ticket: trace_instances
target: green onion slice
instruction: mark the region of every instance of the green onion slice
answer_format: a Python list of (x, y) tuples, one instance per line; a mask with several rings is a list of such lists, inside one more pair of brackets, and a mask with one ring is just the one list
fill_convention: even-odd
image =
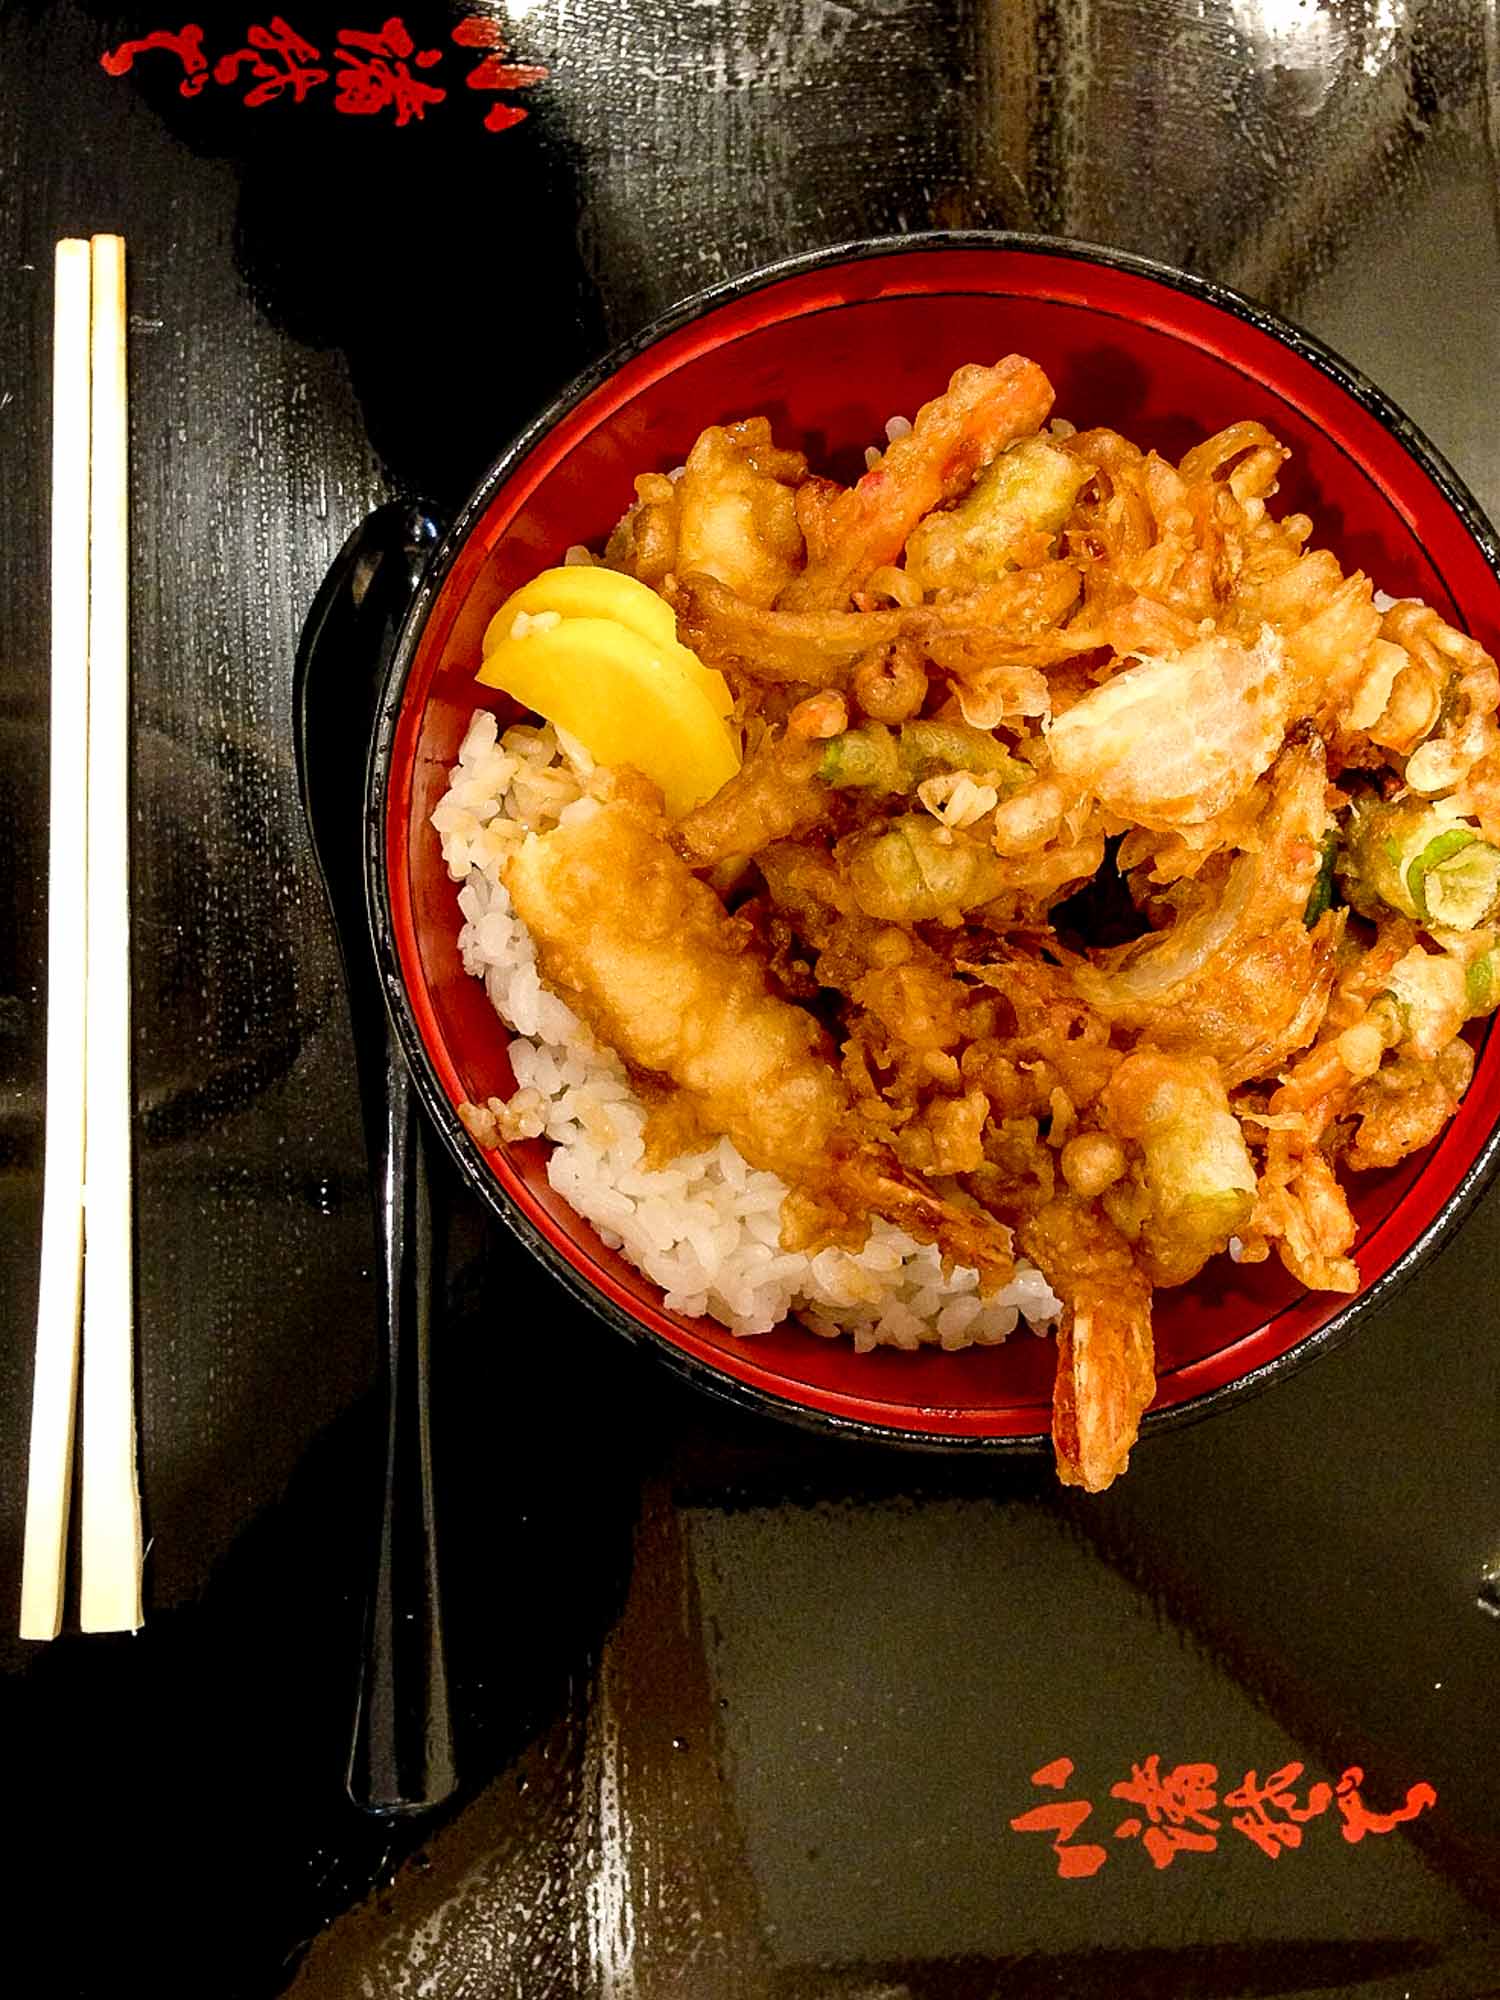
[(1419, 919), (1460, 930), (1472, 929), (1489, 914), (1500, 894), (1500, 850), (1477, 840), (1472, 831), (1458, 826), (1444, 831), (1429, 842), (1407, 867), (1406, 883)]

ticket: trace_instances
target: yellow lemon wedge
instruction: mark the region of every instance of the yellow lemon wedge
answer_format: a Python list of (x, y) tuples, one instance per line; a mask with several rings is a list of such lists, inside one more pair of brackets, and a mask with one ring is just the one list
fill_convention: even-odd
[(651, 642), (701, 688), (718, 715), (727, 719), (734, 703), (722, 675), (702, 664), (691, 650), (677, 640), (675, 616), (667, 603), (653, 590), (632, 576), (602, 567), (580, 564), (547, 569), (511, 595), (491, 620), (482, 641), (481, 654), (486, 657), (503, 640), (509, 638), (517, 616), (555, 614), (564, 619), (583, 618), (609, 620)]
[(672, 650), (610, 618), (562, 615), (558, 622), (489, 644), (477, 678), (485, 685), (499, 688), (578, 739), (601, 764), (634, 766), (662, 789), (668, 813), (677, 818), (716, 792), (738, 769), (739, 761), (730, 730), (696, 679), (679, 665)]

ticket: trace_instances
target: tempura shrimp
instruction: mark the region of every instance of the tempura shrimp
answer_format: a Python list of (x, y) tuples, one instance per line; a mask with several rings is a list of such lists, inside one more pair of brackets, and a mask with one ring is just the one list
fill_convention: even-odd
[(526, 840), (506, 862), (504, 877), (514, 905), (535, 941), (542, 971), (602, 1039), (632, 1066), (681, 1092), (703, 1132), (729, 1136), (750, 1164), (778, 1173), (804, 1198), (784, 1211), (784, 1223), (804, 1249), (820, 1230), (827, 1240), (858, 1244), (876, 1212), (980, 1273), (982, 1288), (993, 1290), (1013, 1277), (1011, 1234), (1005, 1224), (942, 1198), (857, 1127), (846, 1087), (822, 1031), (810, 1014), (770, 992), (765, 966), (750, 947), (750, 934), (671, 849), (660, 820), (642, 805), (616, 799)]

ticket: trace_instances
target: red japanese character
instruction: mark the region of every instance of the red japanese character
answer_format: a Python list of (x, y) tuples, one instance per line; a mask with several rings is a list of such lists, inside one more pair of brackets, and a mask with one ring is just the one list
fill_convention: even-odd
[(1423, 1810), (1435, 1805), (1437, 1794), (1430, 1784), (1421, 1781), (1409, 1788), (1403, 1805), (1388, 1813), (1373, 1812), (1364, 1803), (1359, 1788), (1364, 1780), (1364, 1771), (1358, 1766), (1346, 1769), (1336, 1786), (1335, 1799), (1344, 1822), (1342, 1833), (1346, 1842), (1357, 1843), (1367, 1834), (1389, 1833), (1396, 1825), (1415, 1819)]
[(1220, 1822), (1210, 1815), (1216, 1800), (1217, 1768), (1211, 1764), (1179, 1765), (1163, 1778), (1159, 1769), (1159, 1757), (1153, 1753), (1142, 1765), (1133, 1765), (1131, 1779), (1112, 1786), (1110, 1795), (1143, 1807), (1150, 1825), (1132, 1816), (1115, 1829), (1117, 1838), (1129, 1838), (1140, 1834), (1156, 1868), (1166, 1868), (1179, 1850), (1210, 1852), (1217, 1848), (1216, 1833)]
[[(1234, 1810), (1231, 1825), (1249, 1838), (1274, 1860), (1284, 1848), (1295, 1848), (1301, 1845), (1303, 1824), (1326, 1811), (1333, 1797), (1332, 1787), (1319, 1781), (1310, 1788), (1306, 1806), (1298, 1807), (1291, 1788), (1303, 1773), (1304, 1766), (1299, 1762), (1280, 1768), (1261, 1785), (1253, 1768), (1247, 1772), (1239, 1787), (1223, 1795), (1222, 1806)], [(1285, 1817), (1273, 1817), (1273, 1811)]]
[(320, 59), (320, 50), (297, 34), (281, 16), (274, 16), (269, 27), (253, 26), (247, 31), (250, 46), (219, 58), (213, 69), (215, 81), (223, 86), (235, 82), (242, 67), (248, 64), (257, 84), (243, 99), (247, 107), (260, 107), (290, 90), (296, 103), (304, 101), (310, 90), (328, 80), (328, 71), (314, 66)]
[[(544, 66), (512, 63), (505, 60), (507, 50), (503, 35), (495, 21), (487, 16), (471, 16), (457, 24), (450, 38), (459, 46), (489, 51), (465, 80), (469, 89), (494, 91), (521, 89), (545, 80), (550, 71)], [(523, 121), (529, 115), (523, 107), (496, 102), (487, 112), (484, 122), (486, 130), (497, 132)]]
[(444, 101), (447, 91), (425, 83), (411, 73), (411, 62), (424, 69), (442, 60), (441, 49), (417, 50), (401, 18), (393, 16), (376, 32), (339, 30), (336, 56), (340, 69), (335, 110), (352, 115), (373, 115), (393, 108), (397, 127), (406, 125), (411, 119), (423, 120), (427, 106)]
[(202, 91), (208, 79), (208, 64), (203, 52), (203, 28), (195, 24), (187, 24), (179, 32), (155, 31), (141, 38), (125, 42), (100, 57), (101, 65), (110, 76), (120, 76), (130, 71), (138, 54), (159, 50), (176, 55), (183, 65), (184, 75), (178, 87), (181, 96), (192, 97)]
[[(1104, 1848), (1087, 1842), (1076, 1847), (1068, 1845), (1072, 1836), (1092, 1812), (1092, 1805), (1083, 1799), (1036, 1807), (1010, 1820), (1012, 1830), (1024, 1832), (1053, 1832), (1058, 1876), (1064, 1879), (1088, 1877), (1103, 1866), (1108, 1857)], [(1070, 1759), (1060, 1758), (1032, 1773), (1031, 1783), (1059, 1790), (1065, 1785), (1074, 1768)]]

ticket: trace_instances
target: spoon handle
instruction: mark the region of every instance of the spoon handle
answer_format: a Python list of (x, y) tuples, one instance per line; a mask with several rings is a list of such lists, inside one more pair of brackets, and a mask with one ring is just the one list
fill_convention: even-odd
[(297, 659), (294, 707), (303, 802), (332, 909), (344, 967), (359, 1078), (378, 1251), (378, 1311), (387, 1408), (382, 1502), (367, 1604), (364, 1647), (346, 1785), (354, 1803), (376, 1814), (424, 1811), (445, 1799), (456, 1785), (443, 1638), (429, 1420), (429, 1363), (432, 1308), (440, 1287), (429, 1186), (429, 1134), (387, 1007), (370, 935), (364, 865), (364, 761), (356, 752), (373, 737), (381, 690), (404, 616), (430, 561), (439, 530), (427, 512), (394, 504), (379, 509), (352, 535), (327, 576), (307, 619)]
[(353, 1802), (375, 1813), (422, 1811), (450, 1795), (455, 1783), (438, 1573), (430, 1430), (429, 1366), (432, 1302), (441, 1286), (430, 1199), (427, 1129), (395, 1035), (386, 1022), (383, 1129), (370, 1145), (370, 1168), (381, 1256), (381, 1295), (387, 1414), (383, 1499), (377, 1552), (367, 1609), (365, 1644), (347, 1783)]

